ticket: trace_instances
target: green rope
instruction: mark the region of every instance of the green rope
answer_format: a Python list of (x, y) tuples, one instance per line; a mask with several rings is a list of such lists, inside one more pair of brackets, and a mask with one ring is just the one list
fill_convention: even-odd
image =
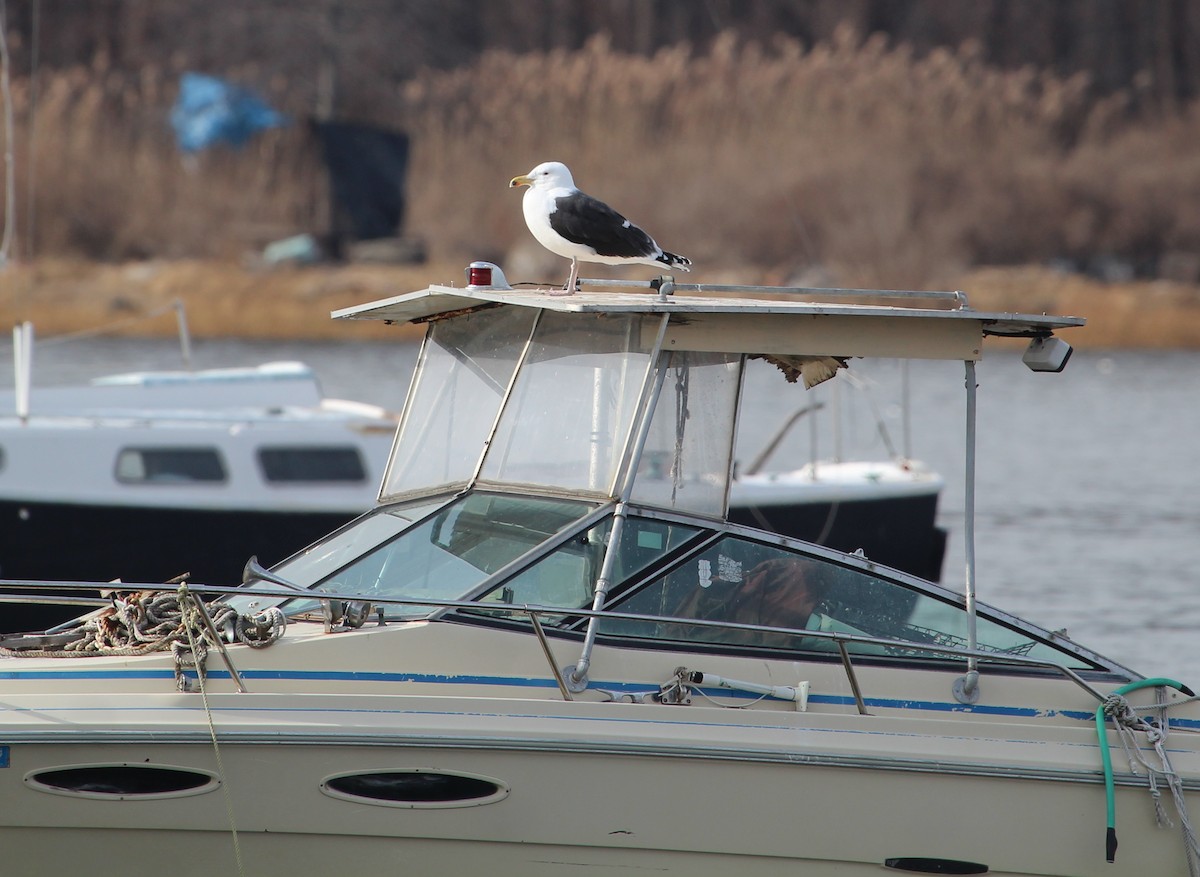
[[(1107, 824), (1106, 829), (1106, 860), (1110, 863), (1114, 863), (1117, 844), (1115, 828), (1115, 795), (1113, 771), (1107, 735), (1104, 710), (1107, 700), (1096, 709), (1095, 720), (1101, 753), (1105, 783)], [(1130, 692), (1148, 687), (1171, 687), (1189, 696), (1194, 694), (1188, 687), (1177, 681), (1162, 677), (1156, 677), (1132, 682), (1117, 688), (1110, 696), (1123, 696)]]

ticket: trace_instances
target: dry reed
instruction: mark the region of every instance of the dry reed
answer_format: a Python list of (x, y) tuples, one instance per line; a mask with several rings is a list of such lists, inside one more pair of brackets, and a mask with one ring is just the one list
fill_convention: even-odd
[[(1113, 255), (1145, 265), (1200, 248), (1200, 109), (1194, 106), (1163, 118), (1130, 118), (1121, 95), (1097, 102), (1083, 80), (1034, 71), (1005, 72), (986, 66), (970, 47), (916, 58), (905, 48), (843, 32), (810, 50), (783, 38), (766, 46), (722, 38), (703, 56), (679, 45), (648, 58), (615, 52), (603, 37), (579, 51), (516, 55), (494, 51), (459, 71), (422, 73), (398, 88), (380, 88), (369, 121), (406, 129), (414, 141), (407, 233), (427, 240), (434, 259), (502, 258), (528, 237), (520, 221), (519, 195), (506, 190), (507, 178), (549, 158), (567, 161), (582, 185), (652, 230), (666, 247), (693, 257), (699, 274), (755, 265), (780, 279), (814, 267), (840, 284), (935, 285), (971, 266)], [(116, 73), (99, 60), (91, 66), (42, 78), (34, 105), (28, 81), (15, 84), (19, 205), (18, 253), (114, 260), (149, 257), (237, 257), (276, 237), (324, 227), (325, 182), (303, 123), (267, 133), (242, 150), (215, 149), (185, 163), (176, 150), (165, 120), (175, 92), (175, 74), (152, 68), (133, 76)], [(284, 82), (266, 82), (262, 88), (281, 108), (299, 115)]]

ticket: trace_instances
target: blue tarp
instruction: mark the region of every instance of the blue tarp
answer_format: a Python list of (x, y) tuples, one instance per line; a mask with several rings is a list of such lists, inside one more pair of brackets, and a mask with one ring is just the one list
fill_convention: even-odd
[(287, 119), (249, 90), (216, 77), (186, 71), (181, 78), (179, 95), (170, 115), (178, 146), (183, 152), (196, 153), (220, 141), (236, 147), (241, 146), (259, 131), (286, 124)]

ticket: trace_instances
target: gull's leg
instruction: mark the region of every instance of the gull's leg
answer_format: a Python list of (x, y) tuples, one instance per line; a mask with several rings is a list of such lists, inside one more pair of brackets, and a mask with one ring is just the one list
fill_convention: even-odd
[(578, 259), (573, 257), (572, 259), (569, 279), (565, 287), (560, 291), (554, 291), (549, 294), (556, 295), (570, 295), (574, 294), (576, 285), (578, 278)]

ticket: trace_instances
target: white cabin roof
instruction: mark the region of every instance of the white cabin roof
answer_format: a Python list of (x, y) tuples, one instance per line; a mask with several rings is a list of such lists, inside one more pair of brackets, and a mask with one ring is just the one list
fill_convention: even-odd
[(581, 314), (668, 314), (670, 318), (664, 345), (668, 349), (777, 354), (830, 355), (972, 360), (980, 358), (983, 336), (1046, 337), (1060, 329), (1081, 326), (1086, 320), (1078, 317), (976, 311), (966, 306), (966, 296), (959, 292), (921, 292), (695, 285), (674, 285), (674, 294), (663, 294), (650, 282), (580, 281), (584, 289), (568, 296), (546, 288), (510, 289), (432, 285), (422, 290), (332, 312), (334, 319), (375, 319), (399, 323), (424, 322), (488, 306), (511, 306)]

